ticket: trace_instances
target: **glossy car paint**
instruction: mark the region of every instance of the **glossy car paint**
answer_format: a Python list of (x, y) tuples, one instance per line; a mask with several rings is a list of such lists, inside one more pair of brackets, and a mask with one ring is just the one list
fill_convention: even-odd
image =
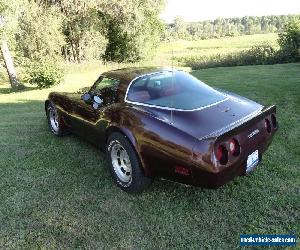
[[(246, 164), (248, 155), (258, 149), (260, 158), (271, 142), (274, 134), (279, 126), (272, 127), (270, 134), (264, 126), (266, 117), (271, 121), (271, 115), (276, 113), (276, 106), (265, 108), (261, 105), (237, 95), (221, 91), (226, 97), (222, 102), (194, 111), (173, 111), (172, 116), (170, 110), (133, 104), (124, 101), (128, 86), (132, 80), (143, 75), (167, 70), (163, 68), (130, 68), (107, 72), (101, 75), (119, 80), (120, 84), (115, 91), (113, 101), (105, 106), (95, 110), (90, 103), (86, 103), (81, 99), (82, 93), (50, 93), (46, 105), (50, 102), (54, 103), (66, 126), (75, 133), (83, 137), (104, 150), (108, 136), (111, 132), (118, 131), (124, 134), (134, 147), (140, 159), (145, 175), (151, 177), (160, 177), (192, 185), (207, 187), (217, 187), (222, 185), (237, 176), (246, 174)], [(240, 156), (229, 155), (228, 162), (223, 166), (215, 157), (218, 145), (222, 144), (228, 149), (231, 138), (238, 140), (241, 149)]]

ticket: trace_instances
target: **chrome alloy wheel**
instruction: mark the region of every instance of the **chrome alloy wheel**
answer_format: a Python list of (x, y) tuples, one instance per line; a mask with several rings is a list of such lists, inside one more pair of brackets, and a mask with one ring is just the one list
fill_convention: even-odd
[(113, 168), (117, 176), (120, 180), (121, 181), (127, 183), (131, 182), (132, 178), (132, 169), (130, 159), (127, 152), (126, 151), (122, 145), (117, 141), (116, 142), (112, 147), (111, 152), (111, 157)]
[(55, 108), (51, 107), (49, 107), (49, 118), (51, 127), (53, 131), (53, 132), (57, 133), (59, 130), (58, 116), (56, 111)]

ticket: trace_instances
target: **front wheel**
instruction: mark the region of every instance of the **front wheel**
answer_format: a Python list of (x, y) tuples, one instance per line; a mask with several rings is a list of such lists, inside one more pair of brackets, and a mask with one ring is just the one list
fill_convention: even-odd
[(53, 103), (49, 103), (46, 110), (47, 118), (49, 127), (52, 133), (58, 136), (61, 136), (65, 134), (66, 133), (66, 129), (63, 121), (61, 116), (58, 113)]
[(111, 174), (115, 181), (117, 185), (125, 191), (129, 193), (133, 193), (140, 192), (147, 188), (151, 183), (152, 179), (145, 176), (142, 169), (140, 161), (135, 150), (127, 138), (120, 133), (115, 132), (110, 135), (108, 140), (106, 149), (109, 167)]

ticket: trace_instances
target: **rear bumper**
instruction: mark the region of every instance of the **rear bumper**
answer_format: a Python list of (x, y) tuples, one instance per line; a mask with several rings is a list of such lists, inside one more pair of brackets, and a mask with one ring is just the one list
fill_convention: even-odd
[(199, 169), (193, 171), (193, 178), (194, 182), (193, 185), (202, 187), (207, 188), (217, 188), (223, 185), (232, 180), (236, 177), (238, 176), (245, 175), (246, 171), (246, 161), (245, 164), (234, 166), (229, 167), (218, 173), (213, 173), (204, 171)]
[(259, 161), (257, 165), (250, 170), (252, 171), (246, 172), (247, 160), (246, 158), (242, 160), (242, 161), (230, 166), (225, 168), (221, 171), (216, 173), (205, 171), (201, 169), (197, 168), (193, 168), (192, 171), (193, 181), (193, 185), (196, 186), (207, 188), (217, 188), (229, 182), (238, 176), (241, 176), (249, 174), (255, 170), (256, 168), (260, 163), (262, 159), (262, 155), (267, 149), (271, 143), (272, 142), (272, 138), (266, 142), (266, 143), (259, 148)]

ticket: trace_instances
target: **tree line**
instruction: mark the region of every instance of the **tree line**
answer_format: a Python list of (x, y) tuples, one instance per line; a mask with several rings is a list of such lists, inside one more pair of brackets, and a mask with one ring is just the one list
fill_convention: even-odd
[(174, 22), (170, 24), (166, 25), (166, 29), (162, 39), (169, 40), (170, 38), (177, 39), (205, 39), (235, 36), (257, 34), (264, 33), (268, 33), (281, 32), (286, 24), (294, 19), (300, 18), (300, 15), (271, 15), (269, 16), (249, 16), (229, 18), (218, 18), (214, 20), (210, 20), (198, 22), (185, 22), (183, 18), (179, 16), (175, 17)]
[(83, 61), (100, 60), (116, 62), (134, 62), (148, 58), (154, 51), (161, 40), (178, 39), (203, 39), (259, 33), (282, 32), (281, 48), (289, 48), (295, 54), (285, 53), (290, 58), (299, 55), (298, 51), (300, 39), (299, 34), (299, 21), (295, 22), (288, 33), (285, 24), (300, 19), (299, 15), (232, 18), (219, 18), (213, 21), (208, 21), (189, 23), (184, 22), (182, 18), (176, 17), (173, 24), (165, 25), (159, 16), (165, 4), (165, 0), (32, 0), (16, 0), (12, 1), (0, 0), (0, 32), (2, 57), (13, 87), (18, 85), (16, 73), (13, 66), (12, 57), (15, 64), (25, 70), (25, 80), (40, 87), (47, 87), (60, 82), (63, 76), (60, 62), (72, 62), (79, 63)]

